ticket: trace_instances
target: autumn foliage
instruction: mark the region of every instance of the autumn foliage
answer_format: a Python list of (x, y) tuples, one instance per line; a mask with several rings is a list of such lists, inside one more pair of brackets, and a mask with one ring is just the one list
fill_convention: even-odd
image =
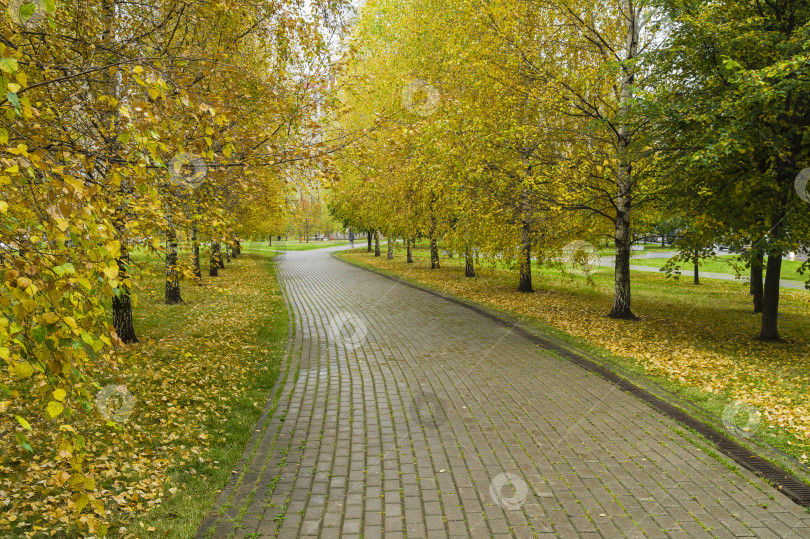
[[(42, 481), (69, 495), (49, 494), (47, 503), (35, 496), (26, 512), (5, 512), (20, 503), (4, 497), (0, 531), (19, 526), (22, 534), (36, 530), (74, 530), (104, 536), (110, 506), (130, 507), (133, 485), (117, 482), (100, 487), (114, 461), (118, 456), (99, 452), (99, 436), (114, 437), (131, 402), (124, 389), (121, 371), (126, 344), (139, 341), (132, 310), (137, 310), (140, 270), (132, 254), (153, 253), (165, 266), (165, 302), (182, 304), (181, 282), (203, 284), (201, 268), (239, 254), (239, 238), (265, 236), (283, 217), (287, 167), (322, 169), (323, 150), (312, 140), (317, 110), (323, 107), (323, 84), (333, 76), (321, 61), (329, 52), (326, 39), (339, 28), (333, 13), (342, 7), (336, 2), (313, 2), (309, 12), (295, 2), (232, 6), (219, 3), (89, 1), (58, 4), (45, 0), (34, 3), (10, 2), (3, 14), (0, 66), (0, 163), (0, 361), (0, 430), (3, 434), (2, 465), (30, 461), (21, 485)], [(160, 470), (159, 454), (138, 455), (126, 465)], [(143, 510), (156, 502), (151, 494), (132, 506)], [(35, 508), (41, 513), (32, 521), (28, 519)]]

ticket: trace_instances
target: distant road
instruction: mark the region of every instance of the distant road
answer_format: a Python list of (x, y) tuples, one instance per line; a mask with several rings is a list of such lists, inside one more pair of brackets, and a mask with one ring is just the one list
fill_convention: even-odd
[[(700, 271), (700, 278), (748, 282), (749, 280), (748, 276), (743, 276), (738, 279), (735, 275), (722, 273), (706, 272)], [(780, 287), (801, 290), (806, 290), (803, 282), (791, 280), (780, 279)], [(655, 267), (635, 265), (631, 264), (630, 269), (636, 271), (643, 271), (648, 272), (661, 273), (661, 269)], [(600, 266), (614, 267), (614, 256), (605, 256), (600, 258)], [(682, 270), (681, 273), (682, 278), (691, 278), (693, 273), (689, 270)]]

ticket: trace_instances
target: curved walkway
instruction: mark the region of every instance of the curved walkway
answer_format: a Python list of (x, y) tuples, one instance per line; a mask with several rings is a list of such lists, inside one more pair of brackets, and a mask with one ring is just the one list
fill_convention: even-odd
[(642, 402), (570, 362), (547, 355), (529, 341), (467, 308), (384, 278), (335, 259), (323, 250), (287, 254), (278, 259), (280, 277), (296, 324), (290, 367), (277, 409), (258, 427), (242, 461), (220, 499), (218, 513), (204, 522), (200, 537), (403, 537), (810, 537), (810, 514), (758, 478), (705, 453), (703, 443)]

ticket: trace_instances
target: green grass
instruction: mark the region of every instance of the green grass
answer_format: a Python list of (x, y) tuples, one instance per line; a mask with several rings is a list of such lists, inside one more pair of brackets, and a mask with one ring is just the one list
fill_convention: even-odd
[[(701, 261), (700, 272), (721, 273), (731, 275), (737, 275), (732, 264), (739, 259), (738, 255), (729, 255), (713, 259)], [(634, 251), (631, 260), (631, 265), (663, 268), (668, 259), (655, 259), (637, 258), (647, 252), (669, 252), (674, 256), (677, 252), (673, 247), (661, 248), (659, 244), (643, 244), (648, 247), (643, 251)], [(804, 264), (800, 261), (782, 260), (782, 279), (805, 282), (810, 275), (800, 275), (799, 268)], [(559, 270), (538, 266), (535, 260), (532, 265), (533, 271), (541, 275), (553, 276), (560, 274)], [(592, 271), (591, 275), (595, 277), (601, 275), (612, 280), (613, 267), (601, 267)], [(515, 264), (510, 264), (497, 260), (492, 262), (488, 262), (486, 266), (497, 269), (514, 269)], [(693, 270), (692, 264), (680, 264), (682, 278), (691, 278)], [(414, 252), (428, 253), (428, 242), (418, 242), (414, 247)], [(610, 256), (615, 254), (615, 249), (599, 249), (600, 256)], [(742, 271), (744, 276), (749, 275), (743, 266)], [(361, 251), (365, 251), (364, 247), (356, 244)], [(456, 258), (460, 255), (455, 253)]]
[[(670, 252), (675, 253), (676, 249), (671, 246), (667, 246), (663, 247), (658, 243), (640, 243), (635, 245), (644, 247), (644, 251), (633, 251), (633, 253), (648, 252)], [(615, 254), (615, 248), (602, 248), (598, 249), (598, 253), (602, 256), (609, 256)]]
[[(702, 260), (700, 266), (700, 271), (726, 274), (737, 275), (733, 265), (739, 261), (739, 255), (728, 255), (716, 259)], [(803, 276), (798, 272), (803, 263), (799, 261), (783, 260), (781, 275), (783, 279), (801, 281), (806, 281), (807, 275)], [(630, 263), (634, 265), (663, 268), (668, 259), (655, 259), (633, 258)], [(691, 276), (693, 271), (693, 265), (690, 263), (679, 263), (682, 275), (687, 276)], [(743, 276), (748, 275), (747, 271), (744, 266), (740, 265), (740, 270)]]
[[(203, 277), (205, 287), (197, 287), (184, 280), (181, 285), (184, 305), (168, 307), (162, 304), (162, 280), (159, 261), (154, 256), (139, 254), (135, 259), (149, 264), (156, 276), (145, 279), (146, 292), (141, 294), (139, 305), (135, 312), (138, 335), (142, 341), (157, 341), (156, 347), (150, 349), (149, 360), (155, 362), (170, 362), (178, 353), (175, 347), (161, 347), (160, 343), (184, 335), (195, 338), (186, 340), (182, 355), (204, 358), (224, 345), (237, 350), (238, 361), (245, 367), (244, 375), (234, 373), (225, 381), (208, 371), (199, 371), (205, 378), (195, 379), (195, 373), (189, 373), (187, 381), (189, 396), (211, 397), (222, 395), (227, 401), (212, 404), (227, 409), (227, 413), (219, 415), (212, 414), (200, 425), (202, 433), (219, 441), (210, 445), (199, 458), (169, 469), (167, 487), (177, 487), (177, 493), (172, 496), (167, 491), (162, 504), (149, 512), (139, 515), (136, 521), (128, 524), (130, 531), (143, 531), (153, 527), (156, 531), (146, 535), (173, 538), (193, 537), (199, 524), (207, 516), (243, 452), (280, 373), (288, 336), (288, 317), (285, 303), (276, 279), (272, 253), (245, 254), (227, 265), (218, 278)], [(218, 328), (198, 328), (202, 313), (217, 317)], [(267, 304), (257, 309), (255, 291), (248, 291), (256, 279), (266, 284), (258, 298)], [(216, 391), (206, 389), (207, 384), (217, 384)], [(228, 391), (229, 384), (239, 387), (240, 391)], [(161, 447), (152, 447), (156, 454), (160, 454)], [(241, 322), (230, 322), (238, 317)]]
[[(276, 241), (275, 239), (270, 247), (266, 241), (258, 242), (243, 242), (242, 247), (244, 252), (276, 252), (299, 251), (306, 251), (349, 244), (347, 240), (325, 241), (321, 240), (317, 241), (311, 239), (310, 242), (288, 241)], [(354, 243), (358, 246), (358, 241)]]

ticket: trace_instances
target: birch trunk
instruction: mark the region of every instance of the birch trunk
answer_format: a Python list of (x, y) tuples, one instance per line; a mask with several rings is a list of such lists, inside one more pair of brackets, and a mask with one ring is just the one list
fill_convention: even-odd
[(614, 302), (608, 317), (618, 319), (636, 319), (631, 309), (630, 247), (631, 237), (630, 213), (632, 208), (633, 180), (632, 162), (629, 150), (631, 142), (630, 129), (628, 125), (628, 116), (631, 111), (632, 90), (635, 80), (635, 69), (632, 63), (638, 54), (639, 12), (631, 0), (624, 0), (625, 25), (627, 34), (626, 39), (625, 62), (622, 68), (622, 76), (620, 94), (620, 122), (617, 140), (617, 153), (618, 161), (617, 180), (616, 215), (614, 223), (614, 237), (616, 252), (614, 276), (615, 280)]
[(200, 285), (202, 281), (201, 278), (200, 255), (200, 250), (197, 225), (196, 223), (192, 225), (191, 237), (192, 243), (193, 267), (193, 271), (196, 283)]
[(437, 229), (437, 221), (435, 216), (431, 214), (430, 225), (430, 247), (431, 269), (440, 269), (440, 261), (438, 248)]
[(210, 251), (209, 272), (209, 276), (214, 277), (218, 276), (218, 271), (220, 267), (221, 260), (220, 243), (212, 241)]
[(532, 245), (531, 234), (531, 211), (527, 189), (523, 186), (521, 196), (521, 244), (519, 265), (520, 273), (518, 292), (533, 293), (531, 262)]
[(475, 277), (475, 270), (473, 254), (472, 248), (470, 244), (465, 245), (465, 277), (469, 277), (471, 278)]
[(165, 273), (166, 277), (164, 302), (168, 305), (182, 303), (180, 291), (179, 273), (177, 265), (178, 259), (178, 246), (176, 230), (170, 226), (167, 232), (167, 246), (165, 264)]

